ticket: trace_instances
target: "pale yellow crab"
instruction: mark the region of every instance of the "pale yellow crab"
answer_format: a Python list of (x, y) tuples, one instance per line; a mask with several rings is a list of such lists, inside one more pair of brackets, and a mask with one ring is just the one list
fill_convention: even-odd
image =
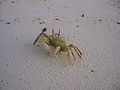
[(38, 44), (40, 40), (40, 44), (41, 43), (45, 46), (54, 48), (54, 52), (53, 56), (57, 56), (61, 54), (63, 52), (67, 52), (67, 55), (68, 57), (71, 56), (74, 58), (75, 61), (75, 57), (74, 50), (76, 52), (80, 59), (81, 59), (82, 55), (82, 53), (78, 48), (78, 47), (72, 44), (67, 45), (66, 41), (61, 38), (60, 34), (60, 30), (59, 29), (59, 33), (54, 33), (54, 30), (52, 30), (52, 35), (48, 35), (48, 34), (44, 32), (48, 30), (46, 29), (45, 27), (42, 31), (37, 37), (33, 44), (35, 46), (37, 42)]

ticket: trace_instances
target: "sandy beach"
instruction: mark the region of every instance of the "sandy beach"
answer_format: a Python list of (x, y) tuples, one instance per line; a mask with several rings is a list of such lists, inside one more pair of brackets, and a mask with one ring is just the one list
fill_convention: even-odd
[[(0, 0), (0, 90), (120, 90), (120, 0)], [(82, 51), (84, 60), (80, 63), (76, 54), (76, 62), (72, 65), (64, 65), (68, 63), (64, 61), (65, 54), (64, 56), (54, 60), (55, 59), (49, 58), (48, 52), (43, 49), (39, 47), (33, 46), (33, 43), (37, 36), (42, 30), (43, 28), (47, 28), (47, 33), (50, 34), (52, 33), (52, 28), (54, 28), (55, 32), (61, 31), (61, 36), (65, 37), (69, 44), (71, 43), (75, 45)]]

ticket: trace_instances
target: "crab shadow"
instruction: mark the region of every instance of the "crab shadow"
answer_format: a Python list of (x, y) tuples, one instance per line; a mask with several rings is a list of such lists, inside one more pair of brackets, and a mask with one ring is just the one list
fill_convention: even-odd
[(45, 51), (43, 48), (39, 47), (38, 47), (31, 45), (32, 47), (33, 52), (34, 50), (34, 55), (39, 56), (37, 57), (42, 57), (44, 59), (47, 57), (49, 57), (49, 52)]
[(22, 48), (22, 53), (24, 53), (27, 59), (28, 58), (32, 60), (36, 61), (40, 60), (38, 61), (43, 61), (47, 62), (49, 55), (49, 53), (40, 47), (35, 46), (34, 47), (32, 43), (24, 43), (24, 46), (20, 46), (22, 47), (21, 50)]
[(32, 42), (30, 45), (30, 43), (26, 45), (25, 45), (24, 49), (25, 47), (27, 51), (28, 49), (27, 54), (31, 56), (32, 59), (30, 60), (38, 61), (39, 59), (40, 62), (47, 63), (51, 63), (53, 65), (61, 66), (65, 66), (70, 65), (70, 66), (73, 64), (69, 64), (68, 61), (69, 58), (67, 57), (67, 53), (65, 53), (63, 52), (60, 56), (56, 57), (52, 57), (51, 53), (46, 50), (44, 50), (44, 48), (32, 45)]

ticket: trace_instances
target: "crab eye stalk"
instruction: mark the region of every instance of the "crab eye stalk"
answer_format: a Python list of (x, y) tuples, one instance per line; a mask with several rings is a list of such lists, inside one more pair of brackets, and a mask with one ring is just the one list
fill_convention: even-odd
[(43, 28), (42, 32), (43, 34), (46, 30), (47, 32), (47, 28)]
[(60, 30), (59, 28), (58, 38), (60, 38)]

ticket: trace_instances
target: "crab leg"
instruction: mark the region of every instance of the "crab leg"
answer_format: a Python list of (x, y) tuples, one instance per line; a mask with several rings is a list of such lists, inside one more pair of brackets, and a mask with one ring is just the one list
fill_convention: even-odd
[(70, 51), (68, 47), (68, 51), (67, 56), (69, 59), (68, 58), (69, 61), (67, 62), (70, 62), (70, 56), (69, 58), (70, 54)]
[(73, 48), (76, 52), (81, 59), (82, 54), (80, 50), (75, 46), (72, 44), (70, 44), (69, 47)]
[(75, 47), (73, 47), (74, 49), (77, 53), (80, 58), (81, 58), (82, 55), (81, 52), (78, 51), (80, 50)]
[(44, 35), (45, 30), (46, 31), (48, 30), (45, 28), (43, 28), (42, 32), (39, 34), (33, 44), (35, 46), (36, 43), (42, 34), (43, 35), (45, 36), (48, 37), (47, 35)]
[(82, 52), (79, 50), (77, 46), (74, 47), (79, 51), (79, 52), (82, 57)]
[(49, 36), (44, 33), (40, 33), (35, 40), (33, 44), (35, 46), (36, 43), (40, 37), (42, 35), (49, 39)]
[(71, 48), (70, 49), (71, 53), (75, 61), (75, 56)]
[(68, 53), (67, 57), (69, 57), (68, 61), (69, 59), (68, 63), (71, 65), (72, 64), (73, 66), (74, 62), (73, 59), (70, 59), (72, 58), (68, 56), (73, 56), (73, 57), (75, 61), (75, 57), (74, 53), (73, 53), (71, 48), (69, 46), (68, 48)]
[(42, 44), (42, 47), (49, 52), (50, 51), (50, 47), (49, 43), (47, 43), (44, 39), (41, 44)]
[(53, 39), (55, 35), (54, 32), (54, 28), (52, 26), (52, 35)]
[(53, 54), (53, 56), (57, 57), (55, 56), (58, 55), (59, 52), (60, 54), (60, 49), (61, 49), (59, 45), (58, 48), (57, 46)]
[(35, 47), (35, 45), (39, 38), (40, 34), (39, 34), (35, 40), (33, 44)]
[(69, 52), (68, 50), (67, 57), (69, 57)]

